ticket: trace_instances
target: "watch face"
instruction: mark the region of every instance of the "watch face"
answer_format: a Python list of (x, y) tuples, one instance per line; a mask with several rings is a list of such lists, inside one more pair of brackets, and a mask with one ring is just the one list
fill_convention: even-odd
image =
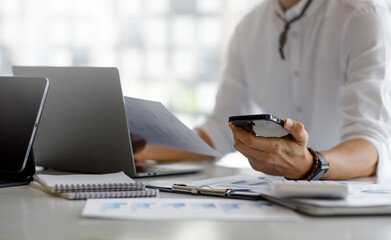
[(329, 163), (321, 153), (317, 152), (315, 152), (317, 156), (319, 162), (318, 167), (313, 175), (310, 179), (311, 180), (319, 180), (329, 169)]
[(317, 152), (315, 152), (317, 156), (320, 161), (322, 166), (327, 166), (327, 168), (329, 167), (329, 163), (326, 159), (321, 153)]

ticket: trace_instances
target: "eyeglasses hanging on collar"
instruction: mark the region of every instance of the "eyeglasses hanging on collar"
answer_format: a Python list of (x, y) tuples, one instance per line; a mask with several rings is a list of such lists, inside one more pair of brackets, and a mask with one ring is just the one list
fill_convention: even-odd
[(286, 43), (288, 36), (288, 30), (290, 29), (290, 25), (295, 22), (297, 21), (304, 16), (305, 13), (312, 1), (313, 0), (308, 0), (300, 14), (289, 21), (287, 20), (277, 12), (276, 13), (279, 18), (285, 23), (283, 32), (280, 34), (279, 41), (279, 50), (281, 57), (282, 60), (285, 60), (285, 56), (284, 51), (283, 49)]

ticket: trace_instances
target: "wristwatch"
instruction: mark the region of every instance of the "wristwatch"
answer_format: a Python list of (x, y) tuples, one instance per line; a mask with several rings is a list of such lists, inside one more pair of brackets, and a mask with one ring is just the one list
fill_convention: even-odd
[(324, 156), (320, 153), (316, 151), (313, 151), (315, 154), (312, 155), (317, 158), (313, 160), (315, 161), (313, 162), (317, 161), (317, 166), (315, 170), (312, 175), (313, 176), (310, 176), (308, 180), (310, 181), (313, 180), (319, 180), (329, 169), (329, 163)]

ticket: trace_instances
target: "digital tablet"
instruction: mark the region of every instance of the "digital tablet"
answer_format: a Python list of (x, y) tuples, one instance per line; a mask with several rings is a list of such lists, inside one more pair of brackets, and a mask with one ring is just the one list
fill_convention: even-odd
[(2, 182), (24, 180), (29, 176), (23, 174), (28, 162), (28, 159), (32, 159), (31, 152), (34, 139), (37, 129), (40, 117), (48, 90), (49, 83), (46, 78), (10, 77), (0, 77), (0, 179)]

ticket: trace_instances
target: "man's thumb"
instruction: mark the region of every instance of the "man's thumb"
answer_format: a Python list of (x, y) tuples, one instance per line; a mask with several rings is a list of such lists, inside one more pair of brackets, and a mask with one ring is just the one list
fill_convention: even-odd
[(289, 132), (296, 141), (301, 145), (306, 146), (308, 141), (309, 136), (302, 123), (294, 121), (294, 120), (287, 118), (284, 122), (284, 126), (285, 130)]

